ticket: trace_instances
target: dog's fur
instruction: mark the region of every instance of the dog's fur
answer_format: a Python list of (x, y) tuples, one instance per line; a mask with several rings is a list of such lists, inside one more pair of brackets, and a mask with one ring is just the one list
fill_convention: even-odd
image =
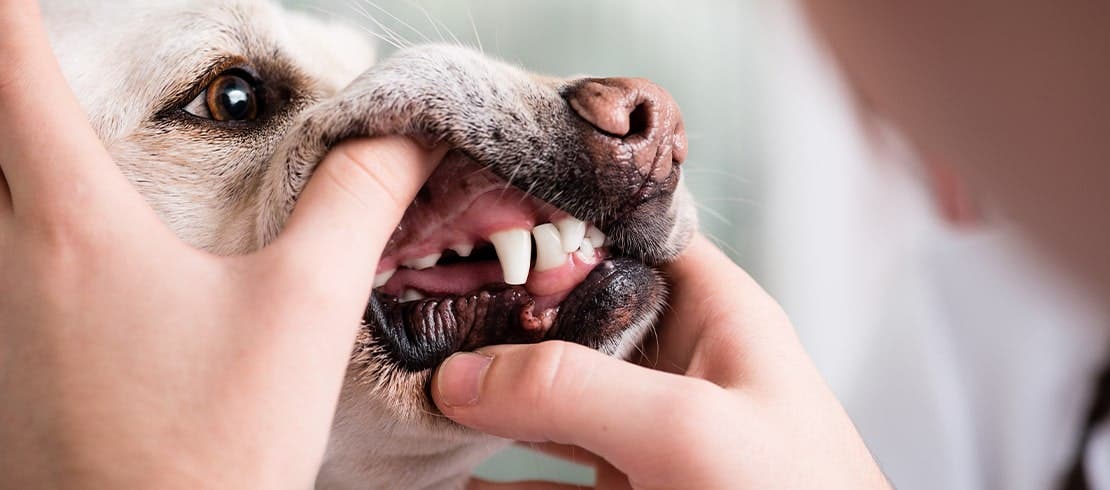
[[(581, 124), (560, 92), (577, 82), (533, 75), (461, 48), (449, 46), (411, 48), (366, 71), (375, 62), (373, 47), (360, 33), (348, 27), (331, 25), (259, 0), (167, 0), (149, 3), (132, 0), (91, 5), (81, 2), (47, 2), (45, 9), (53, 44), (67, 78), (83, 104), (96, 131), (125, 174), (169, 226), (188, 243), (221, 254), (245, 253), (263, 246), (277, 234), (316, 163), (332, 145), (351, 136), (403, 133), (444, 141), (457, 150), (503, 175), (514, 174), (513, 184), (584, 219), (601, 221), (614, 204), (598, 193), (589, 176), (549, 162), (574, 160), (582, 150), (574, 128)], [(319, 487), (418, 488), (459, 486), (473, 467), (504, 442), (468, 431), (433, 415), (424, 393), (428, 372), (407, 372), (389, 364), (365, 329), (354, 354), (319, 483)], [(675, 194), (606, 231), (618, 246), (651, 265), (677, 255), (694, 228), (693, 209), (680, 185)], [(225, 67), (248, 64), (266, 83), (274, 104), (253, 123), (217, 124), (181, 112)], [(633, 326), (603, 350), (626, 356), (655, 318), (655, 307), (637, 315)]]

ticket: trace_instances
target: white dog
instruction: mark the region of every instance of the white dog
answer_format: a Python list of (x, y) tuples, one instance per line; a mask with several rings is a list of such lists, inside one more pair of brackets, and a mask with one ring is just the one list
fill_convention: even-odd
[(314, 167), (328, 149), (345, 138), (398, 133), (447, 144), (453, 149), (407, 212), (374, 272), (376, 281), (353, 354), (318, 486), (330, 488), (452, 488), (461, 486), (472, 468), (505, 442), (462, 428), (437, 415), (425, 392), (431, 368), (451, 353), (491, 344), (559, 339), (581, 343), (620, 357), (629, 354), (664, 303), (665, 285), (653, 267), (676, 256), (695, 227), (692, 209), (679, 182), (686, 141), (678, 109), (665, 91), (646, 81), (627, 79), (559, 79), (534, 75), (456, 46), (412, 47), (374, 66), (373, 47), (353, 29), (324, 23), (261, 0), (162, 0), (155, 2), (48, 2), (45, 9), (53, 44), (68, 79), (104, 143), (127, 176), (171, 228), (192, 245), (223, 254), (245, 253), (262, 246), (278, 232)]

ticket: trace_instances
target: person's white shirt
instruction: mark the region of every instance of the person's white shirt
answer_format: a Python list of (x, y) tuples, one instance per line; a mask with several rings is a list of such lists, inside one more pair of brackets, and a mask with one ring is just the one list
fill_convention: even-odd
[[(764, 2), (770, 20), (765, 87), (767, 170), (764, 283), (788, 311), (811, 355), (845, 405), (885, 472), (899, 489), (1055, 489), (1070, 462), (1099, 368), (1110, 359), (1110, 321), (1076, 286), (1013, 233), (993, 224), (976, 230), (955, 230), (937, 219), (922, 179), (912, 171), (912, 153), (889, 132), (864, 133), (833, 67), (808, 32), (796, 9), (787, 2)], [(1089, 481), (1097, 488), (1110, 489), (1110, 427), (1101, 427), (1086, 452)]]

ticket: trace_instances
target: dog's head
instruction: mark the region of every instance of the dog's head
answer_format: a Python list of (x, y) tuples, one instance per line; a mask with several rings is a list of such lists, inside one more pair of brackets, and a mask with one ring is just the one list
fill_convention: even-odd
[[(453, 148), (407, 211), (382, 256), (368, 304), (345, 385), (321, 484), (389, 482), (404, 487), (442, 483), (466, 471), (492, 443), (437, 416), (425, 392), (431, 368), (452, 353), (488, 345), (558, 339), (580, 343), (616, 356), (628, 355), (651, 325), (664, 302), (665, 285), (653, 267), (676, 256), (695, 227), (693, 210), (680, 183), (680, 165), (687, 151), (679, 110), (665, 91), (647, 81), (630, 79), (554, 78), (535, 75), (456, 46), (411, 47), (374, 66), (371, 45), (352, 29), (322, 23), (259, 0), (173, 2), (47, 6), (48, 22), (62, 66), (101, 137), (123, 170), (170, 227), (189, 243), (221, 254), (242, 253), (261, 247), (276, 236), (316, 164), (333, 145), (350, 137), (402, 133)], [(410, 472), (414, 464), (429, 464), (425, 472)]]

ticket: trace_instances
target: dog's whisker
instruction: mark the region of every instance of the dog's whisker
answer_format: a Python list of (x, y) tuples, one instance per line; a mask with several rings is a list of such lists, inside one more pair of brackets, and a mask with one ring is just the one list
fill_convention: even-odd
[(358, 26), (364, 31), (378, 39), (389, 44), (399, 50), (404, 48), (392, 40), (380, 34), (366, 26), (362, 26)]
[(529, 199), (529, 197), (533, 195), (533, 191), (537, 182), (532, 182), (519, 201), (518, 204), (522, 204)]
[(434, 42), (426, 34), (412, 26), (412, 25), (395, 15), (371, 0), (362, 0), (379, 11), (385, 14), (400, 24), (423, 38), (425, 42), (429, 43)]
[(715, 243), (714, 244), (720, 248), (724, 248), (734, 256), (738, 256), (742, 255), (736, 248), (730, 245), (728, 241), (718, 238), (714, 234), (710, 233), (705, 233), (705, 236)]
[(455, 45), (460, 46), (465, 46), (456, 35), (445, 22), (439, 19), (432, 18), (433, 21), (438, 22), (443, 29), (450, 37)]
[(360, 24), (363, 29), (373, 35), (378, 39), (384, 41), (398, 49), (402, 49), (402, 43), (394, 36), (390, 34), (389, 29), (386, 28), (373, 16), (354, 0), (348, 1), (348, 7), (366, 19), (377, 25), (382, 32), (380, 33), (364, 25)]
[(473, 171), (466, 175), (466, 177), (470, 177), (479, 173), (487, 171), (492, 171), (494, 167), (492, 164), (480, 164), (481, 166), (477, 169)]
[(372, 14), (356, 2), (352, 2), (352, 7), (364, 17), (372, 22), (386, 35), (390, 36), (394, 40), (391, 44), (401, 49), (412, 45), (412, 42), (397, 32), (380, 21)]
[(703, 203), (712, 202), (725, 202), (747, 204), (756, 207), (762, 206), (760, 202), (756, 200), (748, 198), (735, 197), (733, 198), (713, 198), (699, 199), (699, 201)]
[(417, 2), (409, 1), (408, 4), (415, 7), (421, 11), (428, 22), (434, 30), (436, 35), (439, 39), (440, 42), (446, 43), (446, 40), (436, 21), (432, 17), (430, 13), (421, 3)]
[(503, 196), (506, 191), (513, 186), (513, 181), (517, 173), (523, 166), (523, 162), (518, 162), (508, 177), (505, 185), (501, 192), (499, 198)]
[(707, 168), (689, 167), (682, 170), (688, 175), (710, 175), (726, 177), (742, 184), (751, 184), (751, 180), (740, 176), (738, 173), (721, 170)]
[(313, 5), (311, 6), (307, 6), (307, 9), (324, 15), (325, 16), (330, 19), (337, 17), (337, 12), (322, 7), (317, 5)]
[(717, 219), (723, 224), (727, 226), (733, 226), (733, 222), (722, 214), (714, 209), (702, 203), (694, 202), (695, 206), (706, 214)]
[(481, 53), (485, 54), (484, 48), (474, 19), (472, 10), (468, 3), (467, 10), (467, 16), (471, 26), (473, 34), (478, 45), (479, 49)]

